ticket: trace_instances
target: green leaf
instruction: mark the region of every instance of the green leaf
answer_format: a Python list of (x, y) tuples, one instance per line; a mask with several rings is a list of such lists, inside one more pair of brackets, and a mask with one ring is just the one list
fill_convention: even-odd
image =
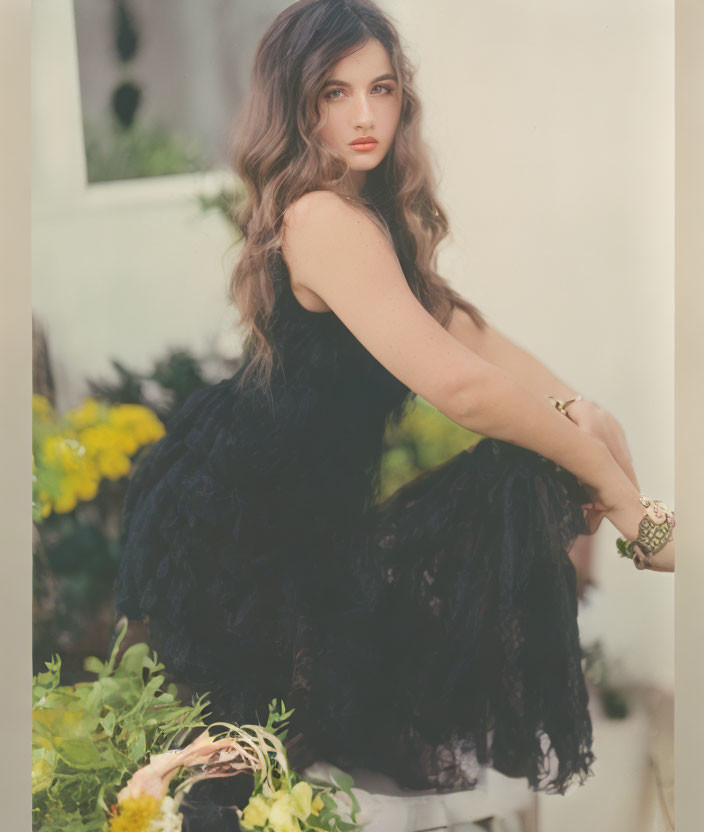
[(153, 697), (163, 684), (165, 678), (162, 674), (151, 678), (145, 687), (141, 698), (145, 700)]
[(354, 784), (353, 778), (344, 772), (334, 767), (331, 770), (331, 778), (339, 787), (339, 788), (349, 794)]
[(101, 718), (100, 723), (106, 732), (107, 734), (111, 736), (114, 730), (116, 722), (116, 717), (114, 711), (109, 711), (106, 716)]
[(32, 793), (41, 792), (48, 788), (54, 780), (54, 768), (46, 758), (40, 758), (32, 763)]
[(144, 661), (148, 654), (150, 649), (146, 643), (138, 643), (130, 646), (125, 652), (115, 672), (116, 677), (132, 676), (143, 669), (144, 665)]
[(145, 657), (144, 663), (144, 667), (152, 671), (156, 672), (163, 669), (163, 665), (154, 658), (149, 655)]
[(131, 707), (137, 699), (139, 694), (139, 690), (132, 679), (124, 679), (118, 680), (112, 677), (104, 677), (94, 683), (96, 687), (100, 689), (103, 705), (116, 711), (122, 711), (127, 707)]
[(88, 656), (84, 661), (84, 669), (89, 672), (94, 673), (100, 676), (104, 670), (105, 666), (104, 663), (94, 656)]
[(130, 756), (133, 761), (138, 762), (144, 758), (146, 754), (146, 737), (144, 731), (139, 731), (130, 744)]
[(128, 627), (128, 620), (125, 618), (123, 625), (115, 640), (106, 668), (106, 674), (112, 674), (114, 670), (117, 659), (117, 655), (121, 644), (125, 637)]
[(96, 715), (101, 713), (103, 709), (103, 702), (102, 691), (100, 687), (92, 684), (87, 689), (84, 695), (83, 700), (86, 711), (96, 714)]
[(54, 741), (54, 746), (59, 755), (69, 766), (79, 769), (93, 769), (101, 765), (101, 759), (94, 744), (90, 739), (84, 738), (72, 738), (66, 739), (56, 738)]
[(338, 818), (336, 821), (336, 826), (339, 832), (353, 832), (360, 829), (360, 825), (352, 822), (348, 822)]

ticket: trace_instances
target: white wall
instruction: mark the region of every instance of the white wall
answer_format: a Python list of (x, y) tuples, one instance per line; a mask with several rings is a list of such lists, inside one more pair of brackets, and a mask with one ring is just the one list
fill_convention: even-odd
[[(449, 212), (453, 234), (440, 255), (440, 268), (459, 290), (486, 312), (492, 323), (589, 398), (608, 408), (624, 425), (642, 490), (674, 506), (674, 230), (673, 3), (669, 0), (441, 0), (433, 3), (386, 0), (380, 4), (397, 20), (414, 59), (419, 57), (418, 82), (425, 108), (425, 130), (441, 179), (440, 195)], [(674, 688), (674, 576), (638, 571), (615, 553), (616, 529), (605, 520), (597, 534), (599, 590), (579, 614), (583, 641), (603, 636), (608, 654), (621, 663), (624, 678), (645, 678)]]
[(228, 172), (151, 178), (87, 185), (86, 178), (72, 4), (69, 0), (36, 0), (33, 9), (32, 54), (32, 219), (33, 309), (48, 327), (60, 409), (72, 406), (86, 391), (85, 376), (115, 378), (109, 359), (115, 358), (139, 371), (146, 371), (171, 346), (185, 346), (200, 354), (215, 349), (226, 355), (239, 353), (239, 341), (233, 328), (236, 312), (226, 305), (226, 289), (236, 249), (231, 248), (233, 235), (225, 220), (215, 213), (204, 216), (196, 204), (199, 192), (213, 193), (232, 178)]
[[(413, 57), (421, 59), (418, 80), (425, 107), (426, 132), (441, 178), (441, 197), (451, 217), (453, 235), (441, 251), (440, 266), (457, 288), (486, 312), (492, 323), (590, 398), (609, 408), (625, 426), (643, 491), (673, 504), (673, 33), (671, 0), (442, 0), (431, 4), (415, 0), (385, 0), (380, 4), (395, 16)], [(73, 404), (84, 392), (85, 375), (111, 374), (110, 357), (145, 370), (167, 345), (178, 344), (202, 351), (217, 343), (236, 350), (231, 330), (234, 311), (225, 307), (225, 289), (234, 255), (229, 229), (217, 215), (202, 219), (193, 200), (201, 187), (215, 187), (219, 176), (163, 178), (86, 187), (71, 0), (35, 0), (33, 7), (33, 305), (49, 329), (62, 408)], [(583, 641), (603, 636), (609, 655), (622, 661), (623, 675), (673, 686), (673, 576), (639, 572), (615, 554), (616, 531), (605, 520), (598, 534), (600, 588), (579, 614)]]

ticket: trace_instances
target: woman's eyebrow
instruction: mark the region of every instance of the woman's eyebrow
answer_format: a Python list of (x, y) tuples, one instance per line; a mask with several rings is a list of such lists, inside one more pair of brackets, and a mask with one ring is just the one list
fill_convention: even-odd
[[(370, 83), (374, 84), (383, 80), (393, 80), (395, 83), (397, 80), (395, 73), (387, 73), (373, 79)], [(343, 86), (347, 87), (350, 83), (337, 79), (329, 79), (323, 84), (324, 88), (332, 85)]]

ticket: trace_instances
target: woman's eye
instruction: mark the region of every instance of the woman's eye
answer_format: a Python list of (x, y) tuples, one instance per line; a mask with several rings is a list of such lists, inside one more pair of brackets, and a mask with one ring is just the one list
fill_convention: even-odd
[[(340, 100), (335, 94), (345, 92), (340, 88), (331, 90), (325, 94), (325, 100)], [(384, 94), (389, 94), (393, 92), (393, 88), (387, 86), (382, 84), (377, 84), (371, 89), (379, 89), (384, 90)]]

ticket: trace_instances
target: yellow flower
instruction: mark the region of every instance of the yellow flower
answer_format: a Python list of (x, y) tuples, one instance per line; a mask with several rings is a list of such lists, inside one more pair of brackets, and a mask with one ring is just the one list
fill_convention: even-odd
[(157, 441), (166, 433), (165, 426), (160, 422), (156, 416), (150, 414), (149, 418), (146, 418), (141, 422), (135, 426), (135, 436), (138, 442), (142, 445)]
[(152, 822), (160, 815), (160, 800), (146, 792), (136, 797), (128, 798), (119, 804), (117, 813), (110, 818), (109, 822), (110, 832), (147, 832)]
[(318, 815), (320, 811), (324, 808), (324, 803), (321, 796), (318, 793), (312, 801), (311, 810), (314, 815)]
[(262, 827), (266, 824), (269, 814), (270, 807), (261, 795), (252, 796), (244, 810), (242, 819), (246, 826), (252, 828), (257, 826)]
[[(243, 813), (242, 822), (248, 827), (265, 827), (276, 832), (300, 832), (301, 828), (298, 819), (304, 820), (311, 814), (312, 788), (308, 783), (301, 781), (295, 785), (291, 791), (281, 788), (275, 791), (268, 799), (261, 795), (257, 795), (251, 798)], [(323, 805), (320, 800), (320, 809)]]
[(61, 482), (59, 496), (55, 498), (53, 505), (53, 510), (57, 513), (67, 513), (73, 510), (77, 504), (77, 500), (75, 492), (71, 489), (69, 481), (65, 478)]
[(43, 458), (46, 464), (52, 466), (59, 466), (65, 470), (76, 470), (79, 459), (80, 444), (68, 437), (60, 435), (50, 435), (45, 438), (43, 448)]
[(54, 421), (54, 411), (49, 401), (44, 395), (34, 393), (32, 397), (32, 413), (38, 417), (42, 421), (51, 422), (49, 421)]
[[(64, 514), (75, 509), (79, 500), (88, 501), (95, 499), (102, 479), (118, 480), (128, 474), (132, 465), (131, 457), (144, 445), (160, 439), (166, 432), (163, 424), (148, 407), (130, 404), (113, 406), (89, 397), (58, 420), (48, 400), (36, 393), (33, 398), (33, 415), (45, 424), (35, 428), (33, 439), (35, 445), (32, 457), (33, 493), (33, 511), (35, 517), (46, 518), (53, 512)], [(49, 481), (52, 488), (45, 487)]]
[(126, 453), (133, 453), (140, 446), (155, 441), (165, 434), (165, 427), (150, 409), (140, 405), (124, 404), (112, 408), (109, 415), (109, 422), (115, 429), (119, 431), (125, 443), (133, 443), (134, 449)]
[(84, 476), (75, 480), (74, 489), (77, 497), (82, 500), (92, 500), (96, 495), (98, 490), (99, 480), (91, 476)]
[(129, 458), (122, 453), (116, 450), (109, 450), (100, 454), (98, 461), (98, 466), (102, 474), (109, 479), (115, 480), (125, 475), (129, 472), (131, 465)]
[[(45, 789), (52, 784), (53, 776), (53, 768), (45, 758), (39, 758), (33, 763), (31, 775), (32, 781), (32, 794), (36, 793)], [(46, 740), (44, 744), (49, 742)]]
[(90, 455), (94, 456), (104, 451), (112, 450), (114, 448), (116, 433), (114, 429), (107, 425), (92, 425), (81, 430), (79, 435), (81, 443), (83, 444)]
[(269, 813), (269, 824), (275, 832), (300, 832), (301, 827), (295, 815), (295, 809), (292, 794), (286, 791), (280, 790), (275, 798)]
[(100, 405), (94, 398), (88, 397), (80, 405), (65, 412), (65, 419), (74, 429), (79, 430), (99, 422), (104, 417), (105, 407)]
[(129, 433), (121, 432), (118, 436), (119, 446), (121, 451), (128, 456), (134, 455), (139, 448), (140, 445), (135, 436)]
[(291, 800), (294, 812), (299, 819), (304, 820), (311, 814), (313, 790), (309, 783), (300, 780), (291, 790)]
[(131, 429), (133, 425), (143, 420), (146, 414), (152, 412), (147, 408), (141, 405), (129, 404), (120, 404), (112, 407), (107, 420), (115, 427), (119, 429)]

